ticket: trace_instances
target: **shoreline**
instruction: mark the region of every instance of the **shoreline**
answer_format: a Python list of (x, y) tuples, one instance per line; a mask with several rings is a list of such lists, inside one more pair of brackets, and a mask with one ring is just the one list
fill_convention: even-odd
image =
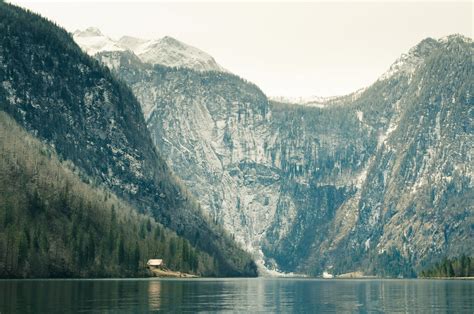
[(202, 278), (198, 276), (191, 274), (178, 271), (174, 271), (166, 269), (160, 269), (156, 268), (158, 269), (149, 269), (152, 274), (151, 278), (155, 277), (162, 278)]
[(389, 281), (404, 280), (461, 280), (465, 281), (474, 280), (474, 277), (428, 277), (406, 278), (395, 278), (371, 276), (357, 277), (347, 278), (349, 277), (340, 277), (328, 278), (304, 276), (284, 277), (268, 277), (264, 276), (254, 277), (205, 277), (177, 271), (165, 270), (150, 270), (151, 275), (140, 277), (87, 277), (89, 278), (81, 277), (64, 277), (60, 278), (56, 277), (48, 278), (0, 278), (0, 281), (39, 281), (44, 280), (53, 281), (82, 280), (146, 280), (158, 278), (194, 279), (222, 280), (241, 279), (259, 279), (282, 280), (313, 280), (328, 281), (359, 280), (391, 280)]

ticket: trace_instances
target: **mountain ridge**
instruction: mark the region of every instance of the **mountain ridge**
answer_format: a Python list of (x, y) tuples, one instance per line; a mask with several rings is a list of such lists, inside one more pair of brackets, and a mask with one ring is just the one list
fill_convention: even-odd
[[(417, 65), (417, 62), (421, 62), (423, 54), (427, 54), (432, 49), (443, 43), (451, 42), (455, 41), (469, 44), (472, 40), (472, 39), (461, 34), (453, 34), (441, 37), (437, 40), (431, 37), (428, 37), (422, 40), (416, 45), (409, 49), (408, 53), (403, 53), (395, 62), (390, 65), (389, 69), (379, 76), (376, 81), (388, 79), (393, 75), (399, 74), (402, 72), (412, 72)], [(303, 97), (268, 96), (269, 100), (283, 103), (294, 104), (323, 108), (328, 105), (331, 101), (351, 96), (353, 98), (358, 97), (362, 92), (366, 90), (368, 86), (362, 87), (353, 92), (346, 94), (327, 96), (321, 96), (315, 95)]]
[(189, 68), (201, 71), (210, 71), (229, 72), (218, 64), (213, 57), (201, 50), (192, 46), (186, 44), (170, 36), (165, 36), (159, 39), (153, 39), (149, 40), (128, 36), (123, 36), (118, 40), (114, 40), (106, 36), (98, 29), (93, 27), (90, 27), (83, 31), (78, 30), (73, 33), (73, 38), (81, 47), (86, 52), (92, 56), (100, 52), (129, 50), (144, 62), (152, 64), (159, 64), (171, 67), (178, 67)]

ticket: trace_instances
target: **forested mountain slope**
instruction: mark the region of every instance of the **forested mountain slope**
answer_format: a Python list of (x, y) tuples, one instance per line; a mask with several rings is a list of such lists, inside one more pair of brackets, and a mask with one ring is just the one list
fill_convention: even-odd
[(69, 160), (89, 177), (95, 184), (105, 186), (143, 213), (150, 214), (158, 221), (189, 240), (191, 244), (207, 252), (215, 257), (218, 269), (217, 274), (222, 276), (255, 275), (255, 267), (249, 256), (235, 245), (231, 238), (218, 226), (210, 223), (200, 211), (198, 206), (174, 177), (164, 161), (157, 152), (152, 142), (139, 104), (128, 87), (116, 80), (107, 69), (81, 51), (68, 33), (37, 15), (7, 4), (0, 3), (0, 108), (8, 113), (29, 132), (55, 148), (61, 158)]
[(85, 183), (89, 179), (69, 162), (61, 162), (52, 148), (42, 143), (29, 134), (4, 112), (0, 112), (0, 277), (109, 277), (148, 276), (145, 266), (147, 260), (158, 256), (167, 261), (167, 266), (172, 269), (178, 269), (202, 275), (217, 275), (216, 262), (211, 256), (192, 247), (190, 243), (156, 222), (152, 217), (141, 214), (121, 200), (108, 190)]

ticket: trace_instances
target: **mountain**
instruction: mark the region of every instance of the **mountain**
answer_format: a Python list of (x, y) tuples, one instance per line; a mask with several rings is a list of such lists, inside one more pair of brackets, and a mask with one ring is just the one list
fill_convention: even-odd
[(314, 107), (323, 108), (333, 100), (337, 99), (339, 97), (337, 96), (323, 97), (319, 96), (301, 97), (290, 97), (278, 96), (274, 96), (272, 97), (268, 97), (269, 100), (272, 101), (280, 103), (293, 104)]
[(122, 51), (126, 49), (108, 37), (102, 34), (100, 30), (94, 27), (90, 27), (83, 31), (76, 30), (73, 35), (74, 39), (84, 50), (88, 55), (93, 55), (101, 51)]
[(90, 184), (104, 187), (114, 193), (141, 213), (149, 215), (187, 240), (195, 247), (208, 253), (215, 260), (216, 275), (223, 276), (255, 275), (255, 266), (248, 255), (237, 247), (229, 235), (205, 216), (194, 199), (179, 182), (155, 148), (146, 125), (140, 105), (128, 87), (116, 80), (109, 70), (82, 52), (67, 32), (38, 16), (11, 5), (0, 3), (0, 109), (7, 113), (31, 134), (54, 148), (61, 159), (70, 161), (90, 179)]
[(177, 69), (144, 63), (131, 52), (101, 52), (95, 56), (105, 64), (113, 64), (113, 71), (130, 86), (141, 105), (153, 140), (175, 173), (199, 200), (203, 210), (220, 223), (245, 247), (259, 259), (261, 268), (318, 275), (325, 271), (340, 273), (360, 270), (366, 273), (387, 276), (412, 276), (427, 265), (447, 256), (472, 255), (474, 244), (472, 221), (474, 217), (471, 148), (474, 141), (470, 110), (473, 103), (472, 68), (472, 40), (458, 35), (437, 40), (428, 38), (403, 55), (374, 85), (350, 95), (326, 100), (323, 106), (287, 104), (268, 100), (258, 87), (232, 74)]
[(148, 40), (127, 36), (123, 36), (117, 42), (104, 35), (96, 28), (91, 27), (83, 31), (79, 30), (73, 33), (73, 38), (84, 51), (92, 56), (99, 52), (110, 51), (117, 51), (130, 50), (142, 61), (146, 63), (163, 65), (171, 67), (188, 68), (200, 71), (211, 71), (228, 72), (224, 68), (217, 63), (212, 56), (196, 48), (186, 44), (168, 36), (158, 39)]
[[(335, 125), (341, 129), (346, 128), (349, 132), (325, 149), (335, 151), (335, 157), (329, 159), (330, 179), (342, 180), (334, 185), (347, 196), (341, 198), (339, 207), (325, 212), (330, 223), (316, 231), (313, 226), (318, 224), (319, 217), (308, 217), (308, 212), (301, 212), (296, 216), (295, 227), (290, 234), (283, 235), (278, 231), (288, 223), (282, 220), (273, 227), (267, 248), (282, 260), (281, 248), (294, 247), (296, 253), (306, 246), (305, 241), (312, 243), (314, 249), (302, 258), (306, 261), (296, 267), (309, 270), (315, 265), (340, 272), (356, 268), (384, 275), (411, 275), (433, 261), (444, 256), (458, 256), (465, 252), (472, 255), (472, 224), (473, 212), (472, 166), (469, 150), (465, 145), (474, 141), (472, 128), (467, 127), (470, 107), (472, 103), (472, 65), (469, 58), (472, 52), (472, 40), (458, 36), (453, 36), (440, 40), (426, 39), (412, 49), (403, 62), (397, 61), (395, 69), (361, 94), (355, 101), (350, 97), (332, 104), (333, 116), (342, 110), (349, 115)], [(358, 178), (352, 187), (344, 177), (348, 175)], [(325, 134), (335, 134), (334, 126), (329, 126)], [(319, 119), (310, 124), (328, 125)], [(351, 148), (352, 144), (361, 140), (366, 142)], [(294, 265), (294, 260), (287, 260), (288, 265)], [(325, 238), (318, 233), (333, 235)], [(296, 118), (308, 117), (307, 113)], [(311, 130), (309, 125), (303, 132)]]

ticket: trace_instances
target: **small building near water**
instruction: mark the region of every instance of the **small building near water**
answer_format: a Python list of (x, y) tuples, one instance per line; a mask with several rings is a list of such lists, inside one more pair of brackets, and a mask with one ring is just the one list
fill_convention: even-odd
[(164, 267), (164, 263), (162, 259), (149, 259), (147, 263), (147, 266), (150, 268), (160, 268)]

